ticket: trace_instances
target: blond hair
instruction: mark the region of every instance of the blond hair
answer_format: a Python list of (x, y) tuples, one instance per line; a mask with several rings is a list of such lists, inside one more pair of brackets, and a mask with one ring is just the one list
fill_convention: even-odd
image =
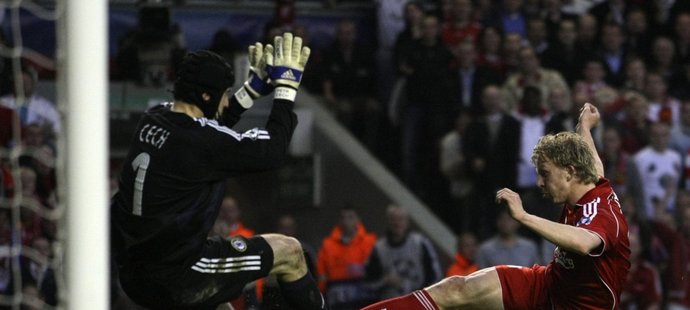
[(599, 177), (596, 171), (595, 161), (588, 145), (581, 136), (573, 132), (561, 132), (556, 134), (551, 134), (543, 136), (538, 142), (533, 151), (531, 159), (533, 164), (536, 166), (540, 163), (550, 161), (557, 166), (563, 168), (570, 166), (574, 166), (575, 174), (584, 184), (596, 183)]

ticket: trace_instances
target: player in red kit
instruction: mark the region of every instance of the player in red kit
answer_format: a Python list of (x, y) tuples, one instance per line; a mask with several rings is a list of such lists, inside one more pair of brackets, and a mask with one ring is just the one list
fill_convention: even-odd
[(557, 246), (552, 262), (545, 266), (522, 267), (501, 265), (480, 270), (467, 276), (452, 276), (422, 290), (416, 291), (408, 295), (383, 301), (364, 308), (366, 310), (464, 309), (618, 309), (622, 287), (630, 268), (628, 228), (617, 197), (608, 180), (603, 177), (603, 165), (597, 153), (590, 131), (599, 122), (600, 116), (597, 108), (587, 102), (581, 111), (577, 133), (563, 132), (542, 137), (534, 149), (532, 160), (538, 172), (537, 184), (546, 196), (550, 197), (556, 204), (564, 206), (559, 222), (553, 222), (525, 212), (518, 194), (506, 188), (499, 190), (496, 195), (497, 202), (506, 204), (512, 217)]

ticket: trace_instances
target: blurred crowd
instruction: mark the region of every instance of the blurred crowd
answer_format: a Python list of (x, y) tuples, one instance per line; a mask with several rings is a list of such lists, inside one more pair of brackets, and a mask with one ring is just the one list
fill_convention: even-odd
[[(312, 268), (334, 309), (353, 309), (380, 299), (407, 293), (439, 280), (443, 275), (464, 274), (495, 264), (529, 265), (550, 262), (554, 246), (518, 226), (493, 199), (496, 190), (506, 186), (520, 193), (528, 212), (554, 220), (561, 210), (544, 199), (536, 184), (537, 175), (530, 158), (533, 146), (542, 134), (575, 129), (579, 109), (586, 101), (595, 104), (602, 113), (602, 123), (593, 132), (607, 178), (613, 183), (629, 223), (633, 265), (623, 297), (622, 309), (661, 308), (690, 309), (690, 283), (686, 274), (690, 267), (690, 1), (618, 0), (375, 0), (376, 44), (361, 41), (363, 30), (355, 20), (343, 19), (333, 26), (333, 43), (313, 52), (302, 85), (320, 98), (323, 105), (445, 222), (458, 236), (458, 253), (449, 266), (443, 266), (428, 238), (409, 227), (409, 215), (397, 205), (387, 208), (386, 235), (376, 236), (364, 227), (354, 207), (343, 207), (331, 233), (318, 245), (305, 245)], [(16, 73), (9, 58), (1, 58), (0, 69), (0, 148), (16, 147), (19, 157), (4, 152), (0, 164), (0, 246), (10, 252), (16, 244), (22, 251), (21, 259), (0, 258), (0, 294), (13, 294), (17, 289), (41, 302), (57, 303), (52, 263), (55, 237), (55, 138), (62, 126), (55, 104), (34, 90), (40, 76), (51, 76), (42, 65), (27, 60)], [(186, 51), (183, 29), (172, 20), (169, 10), (157, 7), (140, 9), (138, 26), (119, 41), (117, 54), (111, 61), (110, 80), (130, 80), (146, 86), (163, 86), (173, 78), (177, 61)], [(290, 29), (310, 44), (309, 28), (296, 22), (294, 1), (277, 1), (275, 19), (267, 23), (259, 40), (268, 43), (275, 34)], [(266, 308), (280, 304), (280, 296), (271, 278), (247, 289), (244, 296), (233, 303), (238, 308), (254, 306)], [(236, 200), (227, 198), (212, 235), (254, 235), (254, 231), (242, 225)], [(212, 32), (210, 49), (230, 59), (243, 52), (230, 28)], [(276, 224), (275, 231), (299, 237), (296, 219), (286, 214)], [(21, 271), (22, 286), (15, 285), (14, 267)], [(0, 44), (8, 45), (3, 35)]]

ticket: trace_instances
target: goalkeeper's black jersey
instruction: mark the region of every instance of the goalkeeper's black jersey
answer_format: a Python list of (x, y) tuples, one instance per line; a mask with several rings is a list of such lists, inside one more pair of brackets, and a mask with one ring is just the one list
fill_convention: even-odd
[(119, 191), (113, 196), (111, 206), (111, 238), (115, 261), (120, 265), (134, 263), (140, 264), (161, 263), (184, 264), (196, 259), (216, 218), (224, 195), (226, 179), (241, 174), (275, 168), (282, 163), (297, 121), (296, 115), (292, 111), (293, 103), (285, 100), (275, 100), (265, 129), (256, 128), (241, 134), (206, 118), (194, 119), (182, 113), (171, 112), (171, 104), (160, 105), (147, 110), (138, 125), (119, 179)]

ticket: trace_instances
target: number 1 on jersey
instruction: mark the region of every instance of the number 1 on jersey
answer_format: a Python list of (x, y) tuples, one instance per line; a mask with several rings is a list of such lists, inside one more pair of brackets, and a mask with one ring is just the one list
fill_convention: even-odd
[(137, 172), (134, 182), (133, 205), (132, 211), (134, 215), (142, 216), (142, 199), (144, 184), (146, 174), (150, 161), (150, 156), (148, 153), (142, 152), (132, 161), (132, 167), (135, 172)]

